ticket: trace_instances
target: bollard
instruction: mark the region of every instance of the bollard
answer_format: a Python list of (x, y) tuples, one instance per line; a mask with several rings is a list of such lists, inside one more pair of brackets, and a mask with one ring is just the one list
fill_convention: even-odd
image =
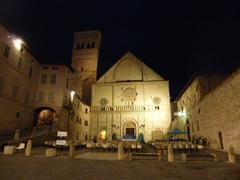
[(20, 136), (20, 129), (18, 129), (15, 131), (14, 140), (19, 140)]
[(174, 158), (173, 147), (170, 143), (168, 146), (168, 162), (174, 162)]
[(236, 163), (236, 160), (233, 148), (230, 144), (228, 151), (228, 160), (229, 158), (228, 162), (231, 163)]
[(158, 156), (159, 154), (158, 159), (160, 161), (161, 161), (163, 153), (162, 150), (158, 150)]
[(75, 149), (73, 141), (70, 141), (69, 146), (69, 156), (70, 158), (74, 158), (75, 154)]
[(31, 156), (32, 146), (32, 140), (28, 140), (25, 152), (25, 156)]
[(124, 159), (124, 149), (123, 142), (120, 142), (118, 145), (118, 160), (120, 160)]

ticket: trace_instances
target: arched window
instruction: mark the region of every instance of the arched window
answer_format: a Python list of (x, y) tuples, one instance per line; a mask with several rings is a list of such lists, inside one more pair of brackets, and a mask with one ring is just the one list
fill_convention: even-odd
[(91, 48), (95, 48), (95, 42), (92, 42)]
[(84, 43), (81, 44), (81, 49), (84, 49)]
[(87, 49), (91, 48), (90, 47), (90, 43), (87, 44)]

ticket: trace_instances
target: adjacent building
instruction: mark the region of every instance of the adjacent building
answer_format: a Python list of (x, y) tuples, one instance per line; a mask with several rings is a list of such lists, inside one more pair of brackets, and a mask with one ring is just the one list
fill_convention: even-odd
[(240, 126), (240, 120), (239, 122), (240, 113), (239, 109), (240, 105), (240, 90), (239, 92), (240, 84), (240, 68), (228, 76), (224, 75), (202, 74), (197, 75), (190, 81), (186, 87), (181, 93), (177, 99), (178, 113), (174, 114), (178, 116), (172, 121), (172, 128), (177, 128), (184, 131), (188, 131), (188, 138), (194, 142), (198, 137), (203, 137), (206, 141), (206, 145), (212, 148), (227, 150), (231, 144), (237, 152), (240, 152), (239, 140), (240, 136), (239, 128)]
[(25, 128), (32, 127), (33, 123), (33, 106), (36, 96), (38, 81), (39, 74), (40, 70), (40, 65), (37, 58), (32, 52), (26, 43), (15, 34), (12, 29), (5, 25), (0, 24), (0, 131), (13, 130), (20, 128)]

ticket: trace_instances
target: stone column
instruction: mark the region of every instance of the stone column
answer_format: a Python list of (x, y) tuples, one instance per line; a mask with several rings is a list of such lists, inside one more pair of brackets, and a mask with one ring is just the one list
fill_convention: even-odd
[(229, 146), (228, 153), (228, 160), (229, 158), (228, 162), (231, 163), (236, 163), (236, 160), (233, 147), (231, 146)]
[(73, 141), (70, 141), (69, 146), (69, 156), (70, 158), (74, 158), (75, 154), (75, 149)]
[(31, 156), (32, 146), (32, 140), (28, 140), (25, 152), (25, 156)]
[(118, 145), (118, 160), (120, 160), (124, 159), (124, 149), (123, 142), (120, 142)]
[(18, 129), (15, 131), (14, 140), (19, 140), (20, 136), (20, 129)]
[(170, 143), (168, 146), (168, 162), (174, 162), (174, 158), (173, 147)]

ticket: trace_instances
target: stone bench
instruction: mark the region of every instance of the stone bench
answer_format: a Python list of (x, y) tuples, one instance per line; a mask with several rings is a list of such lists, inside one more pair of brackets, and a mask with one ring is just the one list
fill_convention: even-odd
[(161, 159), (161, 154), (159, 153), (130, 153), (130, 160), (133, 160), (133, 157), (139, 156), (142, 157), (157, 157), (157, 160), (160, 161)]
[(212, 161), (216, 162), (218, 161), (217, 156), (217, 155), (212, 153), (210, 154), (189, 154), (183, 153), (181, 154), (182, 156), (182, 160), (183, 162), (190, 161)]

